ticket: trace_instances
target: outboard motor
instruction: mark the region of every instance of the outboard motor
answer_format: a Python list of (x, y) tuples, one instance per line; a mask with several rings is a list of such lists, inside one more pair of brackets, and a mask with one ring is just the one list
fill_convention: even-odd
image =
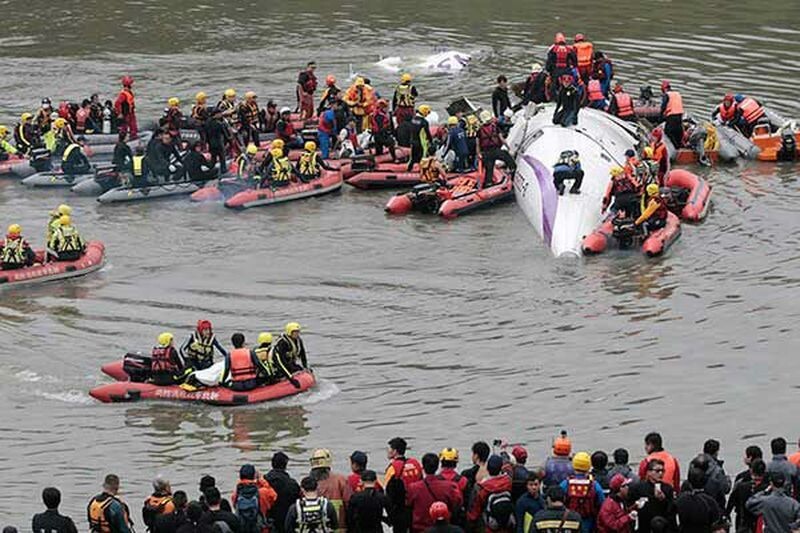
[(639, 235), (635, 224), (633, 218), (623, 218), (617, 217), (612, 221), (613, 227), (613, 236), (617, 239), (619, 248), (623, 250), (630, 249), (635, 245)]
[(123, 370), (129, 377), (131, 382), (145, 382), (151, 377), (151, 365), (152, 361), (151, 357), (136, 353), (129, 353), (124, 356), (123, 363)]
[(41, 147), (32, 150), (30, 154), (30, 165), (38, 172), (43, 172), (52, 170), (51, 152), (47, 148)]
[(781, 147), (777, 154), (777, 161), (794, 161), (798, 159), (798, 148), (796, 138), (794, 132), (790, 129), (783, 132), (781, 139)]
[(639, 100), (644, 103), (650, 103), (654, 98), (654, 93), (652, 87), (648, 85), (640, 86), (640, 91)]

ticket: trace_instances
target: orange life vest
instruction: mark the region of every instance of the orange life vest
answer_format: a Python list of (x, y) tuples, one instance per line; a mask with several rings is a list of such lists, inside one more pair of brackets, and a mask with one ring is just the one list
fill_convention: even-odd
[(566, 45), (555, 45), (553, 48), (556, 58), (555, 67), (561, 69), (569, 67), (568, 62), (569, 56), (572, 51), (572, 48)]
[(592, 66), (593, 50), (593, 44), (589, 42), (584, 41), (573, 44), (577, 57), (577, 66), (580, 71), (590, 71)]
[(604, 95), (599, 80), (592, 79), (588, 83), (588, 97), (589, 101), (598, 101), (604, 99)]
[(162, 347), (164, 346), (158, 346), (153, 348), (151, 355), (152, 360), (151, 367), (152, 372), (157, 373), (164, 373), (175, 372), (179, 370), (178, 366), (174, 362), (172, 358), (172, 353), (174, 349), (172, 346)]
[(617, 116), (621, 118), (626, 118), (634, 115), (635, 113), (632, 99), (630, 95), (623, 92), (615, 93), (614, 97), (616, 101), (617, 107)]
[(666, 109), (664, 115), (667, 116), (678, 115), (682, 115), (684, 111), (682, 100), (682, 97), (679, 92), (675, 91), (669, 91), (666, 93), (668, 100)]
[(239, 348), (231, 351), (229, 356), (230, 358), (230, 377), (233, 382), (241, 382), (257, 378), (257, 371), (252, 360), (250, 348)]
[(718, 115), (720, 119), (724, 122), (728, 122), (734, 119), (736, 113), (737, 107), (736, 103), (726, 107), (724, 103), (719, 105), (718, 110)]
[(746, 97), (738, 104), (742, 114), (742, 118), (749, 124), (752, 124), (765, 115), (764, 109), (757, 101), (750, 97)]

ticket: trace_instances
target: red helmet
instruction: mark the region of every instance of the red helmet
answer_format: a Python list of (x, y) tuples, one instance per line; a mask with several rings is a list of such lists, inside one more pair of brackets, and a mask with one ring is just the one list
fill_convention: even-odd
[(450, 516), (450, 512), (446, 504), (440, 501), (436, 501), (430, 506), (429, 510), (429, 514), (431, 518), (435, 521), (445, 521), (449, 520)]
[(585, 38), (584, 34), (580, 33), (577, 33), (574, 38), (574, 42), (581, 42), (585, 40)]
[(207, 330), (211, 331), (213, 329), (212, 327), (212, 323), (208, 320), (202, 319), (197, 321), (197, 331), (200, 332)]
[(124, 88), (125, 87), (130, 87), (133, 85), (134, 81), (132, 77), (127, 75), (123, 76), (121, 81)]
[(331, 75), (328, 75), (326, 78), (326, 84), (329, 86), (335, 85), (336, 81), (336, 80), (335, 76)]
[(512, 454), (518, 462), (523, 462), (527, 460), (528, 454), (527, 450), (521, 446), (515, 446), (512, 450)]
[(557, 44), (566, 44), (566, 39), (563, 33), (559, 32), (555, 34), (554, 43)]
[(669, 81), (667, 80), (663, 80), (661, 84), (661, 90), (663, 91), (667, 91), (671, 89), (671, 85)]
[(724, 102), (733, 103), (734, 101), (734, 96), (732, 93), (728, 93), (724, 96), (723, 101)]
[(657, 140), (662, 140), (663, 136), (663, 130), (659, 129), (657, 129), (652, 132), (652, 137)]

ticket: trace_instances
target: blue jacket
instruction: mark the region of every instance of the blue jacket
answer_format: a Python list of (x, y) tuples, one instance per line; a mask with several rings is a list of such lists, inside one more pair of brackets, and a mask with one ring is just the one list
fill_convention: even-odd
[(461, 125), (456, 125), (458, 126), (451, 127), (448, 134), (448, 145), (457, 155), (462, 156), (468, 155), (468, 149), (465, 131)]
[(535, 514), (546, 508), (546, 501), (540, 492), (539, 498), (533, 498), (527, 491), (517, 502), (515, 511), (516, 525), (516, 533), (529, 533)]
[(547, 459), (545, 466), (545, 474), (544, 485), (548, 487), (560, 484), (563, 481), (574, 475), (574, 471), (570, 457), (552, 456)]

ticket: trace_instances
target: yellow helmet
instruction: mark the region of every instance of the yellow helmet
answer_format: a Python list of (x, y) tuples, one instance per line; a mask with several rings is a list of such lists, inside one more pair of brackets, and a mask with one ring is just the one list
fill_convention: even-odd
[(207, 99), (207, 95), (205, 92), (201, 91), (196, 94), (195, 98), (197, 103), (201, 104), (205, 103)]
[(439, 455), (439, 459), (442, 461), (458, 462), (459, 458), (459, 453), (457, 449), (448, 447), (442, 450)]
[(270, 151), (271, 157), (276, 158), (283, 157), (283, 149), (281, 148), (273, 147)]
[(330, 468), (332, 465), (332, 456), (330, 450), (326, 449), (317, 449), (313, 451), (311, 456), (310, 461), (312, 469), (315, 468)]
[(25, 122), (32, 119), (33, 117), (33, 115), (31, 113), (27, 112), (21, 114), (21, 121), (24, 122)]
[(658, 184), (654, 183), (650, 183), (646, 188), (646, 192), (648, 196), (655, 196), (659, 194), (660, 190)]
[(577, 452), (573, 458), (573, 467), (576, 472), (588, 472), (591, 468), (591, 459), (590, 455), (586, 452)]
[(273, 337), (271, 333), (267, 332), (260, 332), (257, 338), (257, 344), (261, 345), (262, 344), (268, 344), (272, 343), (273, 339)]
[(20, 235), (22, 230), (21, 226), (18, 224), (11, 224), (8, 228), (7, 233), (10, 235)]
[(619, 166), (615, 166), (611, 168), (610, 173), (612, 177), (616, 177), (621, 175), (625, 172), (624, 171), (623, 167)]
[(62, 215), (71, 215), (72, 213), (72, 209), (69, 205), (65, 204), (60, 204), (57, 208), (57, 212), (61, 214)]
[(281, 139), (275, 139), (271, 144), (271, 148), (276, 149), (274, 148), (278, 148), (283, 149), (285, 146), (285, 142)]
[(249, 155), (256, 155), (258, 151), (258, 148), (255, 144), (251, 143), (247, 145), (246, 152)]
[(316, 151), (317, 146), (315, 142), (313, 141), (307, 141), (304, 146), (304, 149), (309, 152), (313, 152)]
[(428, 104), (424, 104), (419, 106), (418, 110), (420, 114), (424, 116), (428, 116), (431, 112), (431, 108)]
[(400, 79), (401, 83), (408, 83), (412, 81), (412, 75), (409, 73), (406, 73), (402, 74)]
[(285, 328), (285, 332), (287, 335), (291, 335), (294, 331), (300, 331), (301, 327), (299, 323), (295, 322), (290, 322), (286, 324)]
[(180, 104), (180, 100), (176, 97), (172, 97), (168, 99), (168, 106), (173, 107), (175, 107), (179, 105)]
[(63, 213), (59, 219), (59, 224), (63, 226), (69, 226), (71, 223), (71, 219), (70, 215), (64, 214)]
[(169, 332), (162, 332), (157, 338), (158, 344), (163, 347), (168, 347), (173, 340), (173, 334)]
[(450, 116), (449, 118), (448, 116), (447, 125), (450, 126), (454, 126), (458, 124), (458, 118), (454, 116)]
[(363, 77), (357, 77), (355, 80), (354, 85), (357, 86), (363, 86), (365, 85), (365, 81)]
[(646, 146), (643, 151), (644, 158), (651, 159), (654, 157), (654, 151), (652, 147), (650, 146)]
[(56, 128), (64, 128), (66, 124), (66, 120), (62, 117), (60, 117), (56, 119), (55, 118), (54, 125)]
[(235, 97), (236, 95), (236, 91), (232, 88), (230, 88), (226, 90), (225, 89), (224, 96), (227, 98)]
[(245, 93), (245, 97), (248, 101), (249, 100), (257, 98), (257, 96), (255, 92), (253, 91), (249, 91)]
[(467, 117), (467, 122), (470, 124), (477, 124), (479, 121), (478, 117), (476, 115), (472, 114)]
[(3, 137), (7, 135), (8, 133), (8, 128), (5, 126), (4, 125), (0, 125), (0, 137)]

